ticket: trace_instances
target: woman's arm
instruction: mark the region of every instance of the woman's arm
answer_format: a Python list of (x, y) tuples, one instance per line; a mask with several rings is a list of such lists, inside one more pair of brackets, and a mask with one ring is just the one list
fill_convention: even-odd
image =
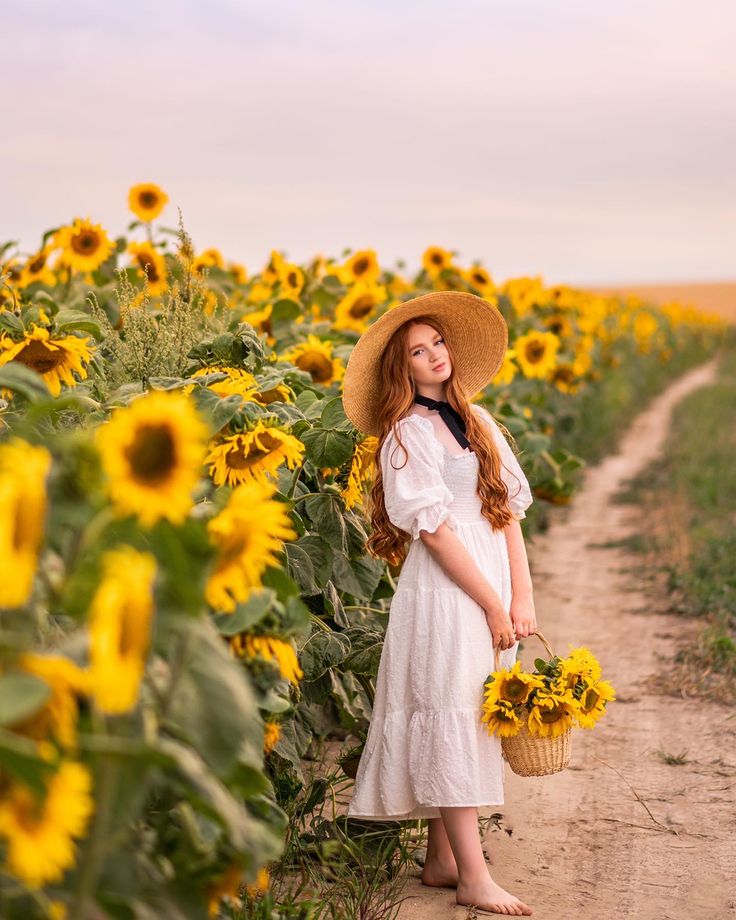
[(515, 643), (510, 616), (505, 611), (501, 597), (482, 573), (466, 548), (454, 532), (444, 522), (434, 531), (420, 530), (420, 538), (430, 553), (449, 577), (484, 609), (494, 645), (500, 644), (501, 650), (510, 648)]
[(510, 610), (510, 616), (518, 638), (522, 638), (535, 633), (537, 626), (531, 576), (522, 529), (518, 520), (512, 520), (504, 529), (510, 566), (512, 586), (512, 598)]

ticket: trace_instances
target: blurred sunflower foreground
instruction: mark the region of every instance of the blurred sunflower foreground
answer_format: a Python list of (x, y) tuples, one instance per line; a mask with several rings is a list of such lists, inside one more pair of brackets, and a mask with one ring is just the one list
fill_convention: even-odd
[[(233, 917), (270, 893), (279, 858), (305, 840), (331, 836), (326, 819), (304, 828), (308, 815), (332, 797), (329, 784), (307, 778), (301, 767), (317, 741), (349, 734), (365, 740), (395, 568), (366, 552), (368, 529), (364, 501), (373, 477), (377, 439), (355, 431), (342, 410), (342, 382), (352, 346), (371, 322), (404, 299), (431, 290), (470, 290), (503, 312), (511, 334), (506, 360), (488, 390), (477, 394), (514, 437), (539, 500), (568, 501), (583, 461), (556, 443), (556, 434), (618, 367), (628, 381), (657, 368), (673, 375), (712, 350), (723, 330), (717, 321), (676, 303), (657, 308), (519, 277), (498, 285), (481, 263), (460, 265), (453, 250), (429, 246), (414, 277), (381, 265), (375, 250), (363, 249), (298, 265), (274, 249), (259, 271), (225, 259), (217, 248), (196, 249), (185, 230), (158, 224), (169, 198), (160, 186), (144, 182), (130, 189), (128, 235), (114, 236), (88, 215), (49, 230), (31, 252), (0, 245), (0, 915), (4, 918)], [(581, 651), (548, 673), (496, 675), (486, 700), (489, 729), (508, 733), (524, 718), (531, 732), (554, 733), (572, 717), (587, 727), (600, 717), (612, 691)]]

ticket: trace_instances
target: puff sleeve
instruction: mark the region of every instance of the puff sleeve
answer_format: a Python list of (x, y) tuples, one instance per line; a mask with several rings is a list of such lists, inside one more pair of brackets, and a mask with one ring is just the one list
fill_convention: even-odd
[(524, 473), (510, 445), (499, 427), (488, 411), (482, 406), (478, 404), (472, 404), (474, 409), (484, 422), (490, 428), (502, 460), (501, 477), (508, 489), (509, 499), (508, 503), (509, 509), (518, 521), (526, 516), (526, 510), (532, 503), (533, 499), (531, 489)]
[(412, 541), (418, 539), (422, 530), (434, 533), (445, 520), (451, 529), (456, 529), (456, 520), (449, 507), (454, 498), (443, 477), (443, 460), (439, 443), (433, 433), (422, 427), (415, 417), (408, 416), (397, 423), (401, 440), (406, 449), (406, 454), (391, 430), (382, 445), (380, 455), (385, 507), (388, 518), (397, 527), (411, 534)]

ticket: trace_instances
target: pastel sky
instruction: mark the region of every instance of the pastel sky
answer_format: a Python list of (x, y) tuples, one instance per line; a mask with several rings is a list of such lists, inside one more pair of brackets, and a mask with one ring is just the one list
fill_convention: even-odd
[(456, 250), (461, 264), (480, 259), (496, 279), (540, 273), (549, 284), (732, 279), (736, 249), (736, 4), (719, 0), (617, 0), (606, 4), (589, 0), (327, 0), (102, 2), (98, 0), (6, 0), (3, 4), (5, 109), (0, 156), (0, 239), (18, 239), (27, 251), (36, 246), (44, 229), (87, 215), (117, 235), (128, 226), (127, 189), (136, 182), (157, 181), (171, 196), (164, 223), (176, 225), (178, 205), (198, 250), (214, 245), (255, 272), (275, 247), (300, 262), (317, 253), (340, 256), (345, 248), (373, 247), (387, 267), (402, 259), (412, 271), (430, 243)]

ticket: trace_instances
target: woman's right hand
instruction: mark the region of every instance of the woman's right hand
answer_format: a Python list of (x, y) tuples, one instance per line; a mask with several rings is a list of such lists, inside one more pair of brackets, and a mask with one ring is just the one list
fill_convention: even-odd
[(505, 650), (511, 648), (516, 641), (515, 630), (509, 615), (501, 606), (495, 606), (492, 608), (485, 609), (486, 620), (492, 635), (492, 642), (494, 647), (499, 645), (501, 650)]

